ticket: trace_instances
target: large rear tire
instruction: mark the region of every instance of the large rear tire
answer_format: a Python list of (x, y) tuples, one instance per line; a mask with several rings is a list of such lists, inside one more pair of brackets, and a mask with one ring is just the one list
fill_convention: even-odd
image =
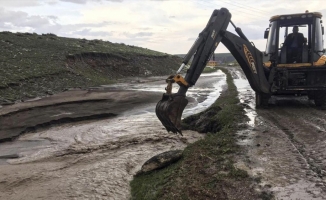
[(265, 94), (256, 92), (255, 96), (256, 102), (256, 108), (267, 108), (268, 106), (268, 102), (270, 98), (270, 95)]
[(319, 107), (326, 107), (326, 91), (316, 91), (314, 94), (314, 101), (316, 106)]
[(307, 95), (309, 100), (314, 100), (315, 96), (314, 98), (314, 93), (308, 93), (308, 95)]

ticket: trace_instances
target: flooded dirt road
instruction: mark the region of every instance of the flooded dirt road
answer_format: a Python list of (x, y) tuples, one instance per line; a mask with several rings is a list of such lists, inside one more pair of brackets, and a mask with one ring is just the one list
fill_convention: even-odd
[(244, 147), (246, 151), (238, 161), (237, 166), (245, 170), (254, 177), (259, 177), (261, 189), (267, 189), (273, 191), (276, 199), (326, 199), (326, 111), (317, 109), (314, 104), (306, 97), (274, 97), (270, 100), (268, 109), (254, 109), (254, 94), (241, 71), (229, 69), (233, 75), (234, 81), (240, 93), (239, 95), (242, 102), (245, 106), (249, 119), (246, 130), (239, 132), (239, 139), (238, 143)]
[[(35, 118), (30, 123), (41, 120), (44, 125), (46, 117), (51, 116), (57, 120), (60, 116), (83, 116), (87, 110), (91, 109), (93, 114), (105, 113), (112, 114), (109, 118), (100, 120), (92, 120), (68, 123), (51, 127), (41, 127), (30, 133), (25, 133), (12, 142), (5, 142), (0, 144), (0, 199), (128, 199), (130, 195), (129, 182), (144, 162), (153, 156), (165, 151), (175, 149), (183, 149), (186, 145), (203, 137), (203, 135), (193, 131), (184, 131), (184, 137), (166, 132), (156, 117), (154, 111), (156, 103), (160, 98), (166, 85), (164, 80), (137, 80), (132, 82), (100, 87), (88, 92), (78, 91), (73, 93), (63, 94), (65, 97), (54, 96), (46, 101), (41, 100), (2, 108), (0, 112), (7, 117), (17, 117), (22, 121), (27, 118)], [(226, 75), (219, 71), (211, 74), (204, 74), (196, 86), (190, 90), (188, 94), (190, 101), (184, 116), (196, 113), (206, 108), (216, 100), (225, 85)], [(22, 130), (29, 125), (20, 126), (18, 121), (11, 123), (13, 119), (6, 118), (6, 129), (1, 128), (4, 133), (12, 127), (16, 130)], [(79, 107), (81, 99), (88, 104)], [(101, 101), (87, 101), (91, 99), (101, 99)], [(52, 115), (42, 115), (42, 111)], [(39, 114), (42, 118), (38, 119)]]

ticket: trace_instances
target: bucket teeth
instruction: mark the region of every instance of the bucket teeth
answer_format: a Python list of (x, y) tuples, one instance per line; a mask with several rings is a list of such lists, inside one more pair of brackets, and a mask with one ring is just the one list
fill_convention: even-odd
[(159, 119), (168, 132), (179, 133), (182, 135), (181, 128), (181, 117), (184, 109), (188, 103), (188, 101), (185, 97), (184, 95), (174, 94), (168, 95), (170, 94), (163, 94), (163, 96), (161, 100), (157, 103), (156, 110), (156, 114)]

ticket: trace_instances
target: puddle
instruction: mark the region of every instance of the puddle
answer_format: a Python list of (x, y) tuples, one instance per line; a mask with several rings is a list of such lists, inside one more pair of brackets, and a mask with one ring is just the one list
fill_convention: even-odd
[(247, 123), (248, 127), (247, 129), (239, 131), (237, 133), (242, 139), (237, 141), (237, 144), (242, 145), (251, 145), (253, 144), (253, 140), (256, 134), (253, 130), (253, 129), (257, 123), (257, 122), (256, 118), (257, 114), (255, 110), (255, 93), (252, 89), (248, 81), (241, 71), (240, 70), (242, 69), (228, 69), (232, 72), (234, 84), (236, 85), (238, 91), (238, 95), (241, 103), (245, 105), (245, 108), (244, 108), (246, 115), (249, 119)]
[[(189, 89), (187, 96), (192, 97), (199, 103), (196, 106), (191, 108), (187, 107), (186, 108), (183, 113), (183, 117), (186, 117), (196, 113), (198, 113), (206, 109), (216, 101), (223, 89), (223, 85), (227, 84), (226, 83), (226, 76), (223, 72), (219, 71), (214, 73), (208, 74), (204, 74), (200, 77), (203, 77), (216, 76), (216, 79), (209, 88), (201, 88), (197, 86), (193, 86), (195, 87)], [(204, 96), (204, 100), (200, 100), (202, 96), (203, 98)]]
[(241, 103), (247, 105), (244, 109), (249, 119), (248, 124), (249, 125), (253, 127), (255, 124), (255, 119), (257, 115), (257, 114), (255, 111), (255, 93), (252, 89), (248, 81), (242, 74), (239, 70), (241, 69), (237, 70), (235, 70), (232, 72), (236, 74), (238, 78), (234, 77), (234, 82), (236, 86), (239, 93), (239, 98)]

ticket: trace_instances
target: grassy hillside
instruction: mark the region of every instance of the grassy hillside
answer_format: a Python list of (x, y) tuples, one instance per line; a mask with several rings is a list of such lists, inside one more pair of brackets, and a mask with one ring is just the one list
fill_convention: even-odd
[(112, 43), (108, 41), (79, 39), (59, 37), (53, 34), (41, 34), (0, 32), (0, 102), (10, 102), (19, 99), (30, 98), (41, 95), (49, 94), (67, 89), (73, 87), (85, 87), (111, 83), (116, 79), (129, 76), (164, 75), (168, 74), (177, 69), (181, 61), (179, 57), (173, 56), (163, 53), (143, 48), (121, 44)]

